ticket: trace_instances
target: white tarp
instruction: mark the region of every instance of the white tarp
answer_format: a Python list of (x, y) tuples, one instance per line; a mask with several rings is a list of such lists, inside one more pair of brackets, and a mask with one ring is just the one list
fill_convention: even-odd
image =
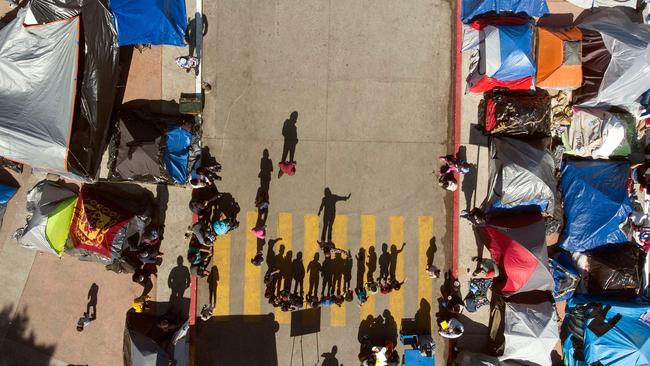
[(583, 107), (606, 106), (622, 106), (633, 112), (636, 108), (634, 104), (644, 92), (650, 89), (650, 25), (632, 22), (623, 10), (616, 8), (610, 8), (595, 13), (587, 17), (576, 26), (580, 28), (599, 32), (608, 51), (611, 55), (611, 60), (605, 72), (596, 97), (581, 104)]
[(73, 113), (76, 85), (79, 33), (79, 17), (42, 25), (24, 26), (23, 22), (27, 12), (22, 9), (15, 20), (0, 30), (0, 156), (41, 168), (59, 172), (67, 172), (67, 157)]

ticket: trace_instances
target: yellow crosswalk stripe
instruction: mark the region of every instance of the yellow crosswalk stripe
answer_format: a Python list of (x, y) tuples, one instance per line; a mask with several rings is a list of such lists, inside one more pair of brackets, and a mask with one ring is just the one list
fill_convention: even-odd
[(418, 219), (418, 248), (419, 246), (418, 255), (418, 301), (423, 298), (430, 303), (432, 302), (433, 290), (433, 282), (424, 274), (427, 267), (427, 254), (433, 234), (433, 216), (420, 216)]
[(244, 311), (244, 315), (253, 315), (260, 314), (261, 298), (261, 267), (253, 265), (250, 261), (257, 253), (257, 238), (252, 234), (251, 229), (256, 226), (257, 218), (257, 212), (247, 212), (246, 227), (246, 239), (244, 265)]
[[(314, 259), (314, 255), (319, 251), (317, 241), (319, 238), (318, 234), (319, 226), (319, 219), (318, 215), (312, 214), (308, 214), (304, 216), (304, 237), (303, 258), (303, 262), (306, 271), (310, 262)], [(306, 273), (305, 278), (306, 285), (305, 294), (309, 291), (309, 278), (312, 273)], [(319, 254), (319, 262), (321, 262), (323, 258)], [(318, 287), (315, 292), (318, 296)], [(320, 277), (319, 279), (319, 285), (320, 283)]]
[[(347, 249), (347, 233), (348, 219), (347, 215), (336, 215), (336, 217), (332, 228), (333, 234), (332, 232), (333, 241), (336, 247), (340, 249)], [(330, 324), (334, 327), (342, 327), (346, 325), (346, 313), (345, 302), (341, 307), (334, 305), (331, 306), (331, 311)], [(341, 276), (341, 292), (348, 290), (343, 287), (343, 276)]]
[(218, 236), (214, 244), (213, 266), (215, 265), (219, 274), (218, 278), (217, 293), (217, 302), (213, 313), (215, 316), (226, 315), (230, 315), (230, 263), (231, 241), (230, 235)]
[[(285, 249), (285, 256), (288, 251), (292, 250), (292, 213), (279, 213), (278, 216), (277, 237), (281, 237), (282, 239), (278, 244), (284, 245)], [(279, 308), (275, 308), (275, 317), (279, 324), (288, 324), (290, 320), (290, 314), (287, 312), (282, 312)]]
[[(373, 215), (361, 215), (360, 219), (361, 227), (361, 247), (366, 250), (366, 258), (364, 262), (368, 262), (368, 252), (370, 247), (376, 244), (376, 217)], [(375, 296), (369, 296), (367, 302), (361, 306), (360, 319), (363, 320), (369, 315), (374, 315), (375, 309)], [(367, 279), (367, 267), (364, 273)], [(364, 278), (364, 283), (366, 282)]]
[[(392, 245), (396, 245), (399, 251), (402, 245), (404, 237), (404, 217), (400, 216), (391, 216), (389, 219), (389, 237), (391, 248), (392, 250)], [(394, 319), (402, 319), (404, 312), (404, 303), (403, 290), (398, 291), (392, 291), (389, 295), (390, 310)], [(395, 275), (396, 279), (400, 281), (404, 281), (403, 254), (404, 253), (397, 255), (397, 259)]]

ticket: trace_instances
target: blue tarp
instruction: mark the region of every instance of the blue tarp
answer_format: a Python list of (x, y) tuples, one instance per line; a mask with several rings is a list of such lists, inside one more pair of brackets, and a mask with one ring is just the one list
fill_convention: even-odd
[(175, 183), (184, 184), (188, 181), (188, 167), (189, 151), (192, 141), (192, 134), (188, 131), (178, 126), (167, 131), (166, 136), (166, 149), (163, 159), (164, 157), (165, 166), (169, 174)]
[(185, 46), (185, 34), (187, 27), (187, 18), (184, 0), (110, 0), (110, 7), (113, 15), (115, 28), (118, 35), (118, 44), (122, 46), (140, 44)]
[(562, 168), (561, 187), (564, 200), (565, 224), (559, 243), (562, 249), (572, 252), (580, 252), (596, 248), (608, 244), (618, 244), (630, 241), (625, 234), (619, 227), (632, 211), (632, 205), (627, 193), (627, 182), (630, 170), (629, 161), (578, 161), (564, 163)]
[[(625, 301), (602, 297), (578, 295), (567, 301), (567, 315), (578, 305), (587, 304), (592, 302), (604, 305), (612, 305), (606, 315), (606, 319), (611, 320), (617, 313), (622, 316), (615, 326), (599, 337), (586, 326), (594, 319), (586, 319), (584, 326), (584, 361), (575, 360), (571, 338), (573, 335), (567, 337), (563, 345), (565, 364), (569, 366), (587, 366), (599, 361), (602, 365), (613, 366), (633, 366), (650, 364), (650, 324), (642, 322), (640, 317), (650, 309), (650, 304), (641, 302), (633, 299)], [(565, 322), (570, 321), (570, 315), (565, 316)]]
[(0, 205), (6, 205), (8, 202), (13, 196), (17, 190), (18, 188), (2, 184), (0, 184)]
[(540, 17), (550, 13), (545, 0), (462, 0), (462, 11), (461, 20), (466, 24), (470, 23), (475, 18), (483, 14), (494, 12), (498, 14), (506, 12), (513, 13), (524, 13), (532, 17)]
[(533, 43), (534, 27), (532, 23), (527, 23), (522, 25), (509, 25), (497, 26), (499, 37), (500, 67), (490, 77), (503, 81), (512, 81), (536, 75), (536, 68), (533, 53)]

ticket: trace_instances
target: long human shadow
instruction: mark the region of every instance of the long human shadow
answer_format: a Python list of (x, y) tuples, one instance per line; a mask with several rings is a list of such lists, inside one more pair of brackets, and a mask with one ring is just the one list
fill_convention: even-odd
[(431, 305), (427, 299), (421, 298), (418, 310), (416, 312), (414, 319), (416, 329), (418, 335), (427, 334), (427, 335), (431, 334), (431, 322), (432, 324), (431, 314), (432, 310)]
[(91, 287), (90, 287), (88, 292), (87, 297), (88, 302), (86, 308), (86, 312), (87, 316), (93, 319), (97, 318), (97, 299), (99, 287), (96, 283), (92, 283)]
[(213, 265), (207, 278), (209, 293), (209, 300), (211, 305), (216, 305), (217, 299), (217, 292), (218, 282), (220, 278), (218, 269), (216, 265)]
[(343, 274), (343, 290), (346, 291), (351, 288), (352, 273), (353, 267), (353, 258), (349, 255), (344, 259)]
[(363, 288), (364, 284), (365, 277), (366, 261), (365, 263), (366, 257), (366, 252), (365, 248), (360, 248), (358, 252), (355, 256), (357, 268), (356, 280), (356, 284), (355, 288)]
[(307, 295), (310, 296), (318, 296), (318, 292), (320, 276), (321, 272), (321, 265), (319, 259), (319, 253), (315, 253), (313, 258), (308, 265), (306, 271), (309, 276), (309, 285)]
[[(395, 281), (397, 281), (396, 275), (397, 263), (398, 255), (402, 253), (404, 249), (405, 245), (405, 243), (403, 243), (401, 248), (399, 249), (398, 250), (396, 245), (391, 245), (390, 257), (389, 266), (389, 276), (390, 280)], [(404, 279), (399, 279), (402, 280)]]
[(435, 257), (435, 253), (437, 252), (436, 237), (434, 236), (429, 240), (429, 245), (426, 251), (427, 265), (428, 266), (432, 265), (434, 261)]
[[(268, 206), (270, 202), (269, 191), (271, 178), (271, 174), (273, 170), (272, 162), (269, 156), (268, 149), (264, 149), (260, 162), (260, 170), (257, 177), (260, 179), (260, 184), (257, 191), (255, 199), (255, 205), (258, 209), (255, 227), (258, 228), (265, 227), (268, 217)], [(263, 249), (264, 239), (258, 238), (257, 241), (257, 251), (259, 252)]]
[[(284, 139), (283, 150), (281, 160), (282, 163), (291, 162), (295, 162), (295, 154), (296, 146), (298, 142), (297, 127), (298, 111), (294, 111), (290, 114), (289, 118), (284, 121), (282, 130), (282, 134)], [(287, 162), (287, 157), (290, 159)]]
[(196, 40), (197, 22), (197, 18), (201, 17), (201, 32), (203, 37), (207, 36), (208, 28), (208, 20), (206, 14), (195, 13), (194, 18), (188, 19), (188, 23), (186, 31), (186, 41), (189, 47), (189, 56), (194, 56), (200, 59), (201, 57), (201, 45), (197, 45)]
[(332, 261), (332, 285), (334, 289), (334, 294), (341, 294), (342, 281), (343, 279), (345, 263), (341, 253), (336, 253)]
[[(475, 195), (478, 177), (477, 173), (480, 154), (480, 148), (477, 148), (476, 162), (474, 167), (469, 170), (469, 172), (462, 177), (461, 191), (462, 191), (465, 197), (466, 206), (466, 210), (470, 211), (469, 210), (476, 205), (476, 199)], [(458, 152), (457, 156), (459, 160), (467, 161), (467, 151), (466, 146), (460, 146)]]
[(305, 269), (303, 261), (303, 252), (297, 252), (296, 257), (293, 261), (292, 266), (291, 275), (294, 282), (294, 286), (293, 293), (298, 294), (304, 294), (304, 285)]
[(334, 263), (332, 257), (325, 257), (321, 266), (322, 287), (321, 288), (321, 297), (326, 294), (330, 295), (332, 294), (333, 280), (333, 270)]
[(384, 280), (388, 279), (389, 273), (389, 268), (391, 259), (390, 258), (390, 254), (388, 251), (388, 244), (383, 242), (382, 247), (382, 252), (379, 257), (378, 262), (380, 268), (379, 277), (380, 280)]
[(190, 286), (190, 273), (188, 267), (184, 265), (183, 256), (177, 256), (177, 265), (170, 272), (168, 279), (168, 285), (171, 290), (168, 312), (174, 314), (184, 320), (188, 318), (189, 314), (189, 299), (184, 298), (184, 293)]
[(367, 257), (368, 259), (366, 263), (367, 269), (367, 282), (373, 282), (374, 280), (374, 274), (376, 270), (377, 266), (377, 255), (375, 250), (375, 246), (370, 246), (368, 249)]
[(347, 201), (351, 197), (351, 193), (346, 196), (340, 196), (333, 194), (327, 186), (324, 190), (324, 195), (322, 199), (318, 214), (323, 214), (323, 225), (321, 235), (321, 242), (332, 242), (332, 230), (334, 222), (336, 215), (336, 203), (340, 201)]

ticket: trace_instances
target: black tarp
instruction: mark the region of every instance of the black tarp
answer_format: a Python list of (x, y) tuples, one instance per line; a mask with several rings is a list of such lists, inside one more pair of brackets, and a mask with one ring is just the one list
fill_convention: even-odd
[(602, 37), (599, 32), (585, 29), (581, 29), (583, 35), (582, 44), (582, 60), (583, 82), (581, 87), (572, 92), (572, 100), (573, 104), (580, 104), (594, 98), (598, 93), (605, 72), (611, 60), (611, 55), (605, 46)]
[(547, 92), (539, 90), (534, 92), (497, 91), (486, 93), (479, 107), (479, 122), (486, 134), (498, 136), (507, 136), (526, 137), (530, 136), (541, 137), (550, 136), (551, 117), (550, 112), (550, 98)]
[(106, 3), (99, 0), (31, 0), (29, 6), (37, 22), (41, 24), (68, 18), (79, 15), (82, 21), (80, 43), (84, 51), (79, 58), (79, 70), (77, 91), (68, 157), (68, 171), (81, 177), (95, 179), (99, 171), (102, 155), (106, 146), (118, 76), (119, 48), (111, 14)]
[(587, 263), (587, 284), (588, 292), (592, 294), (597, 294), (606, 291), (622, 291), (626, 290), (633, 291), (637, 290), (640, 286), (640, 270), (641, 266), (640, 252), (634, 244), (624, 244), (626, 245), (609, 246), (587, 253), (588, 258)]
[(117, 112), (115, 120), (115, 128), (109, 146), (108, 179), (116, 181), (131, 181), (174, 184), (173, 180), (166, 168), (164, 160), (164, 156), (166, 149), (166, 132), (173, 128), (180, 127), (192, 133), (192, 143), (189, 150), (188, 162), (185, 169), (188, 176), (191, 169), (200, 156), (200, 143), (201, 133), (200, 124), (194, 122), (192, 117), (177, 115), (169, 115), (153, 113), (145, 109), (124, 109)]

